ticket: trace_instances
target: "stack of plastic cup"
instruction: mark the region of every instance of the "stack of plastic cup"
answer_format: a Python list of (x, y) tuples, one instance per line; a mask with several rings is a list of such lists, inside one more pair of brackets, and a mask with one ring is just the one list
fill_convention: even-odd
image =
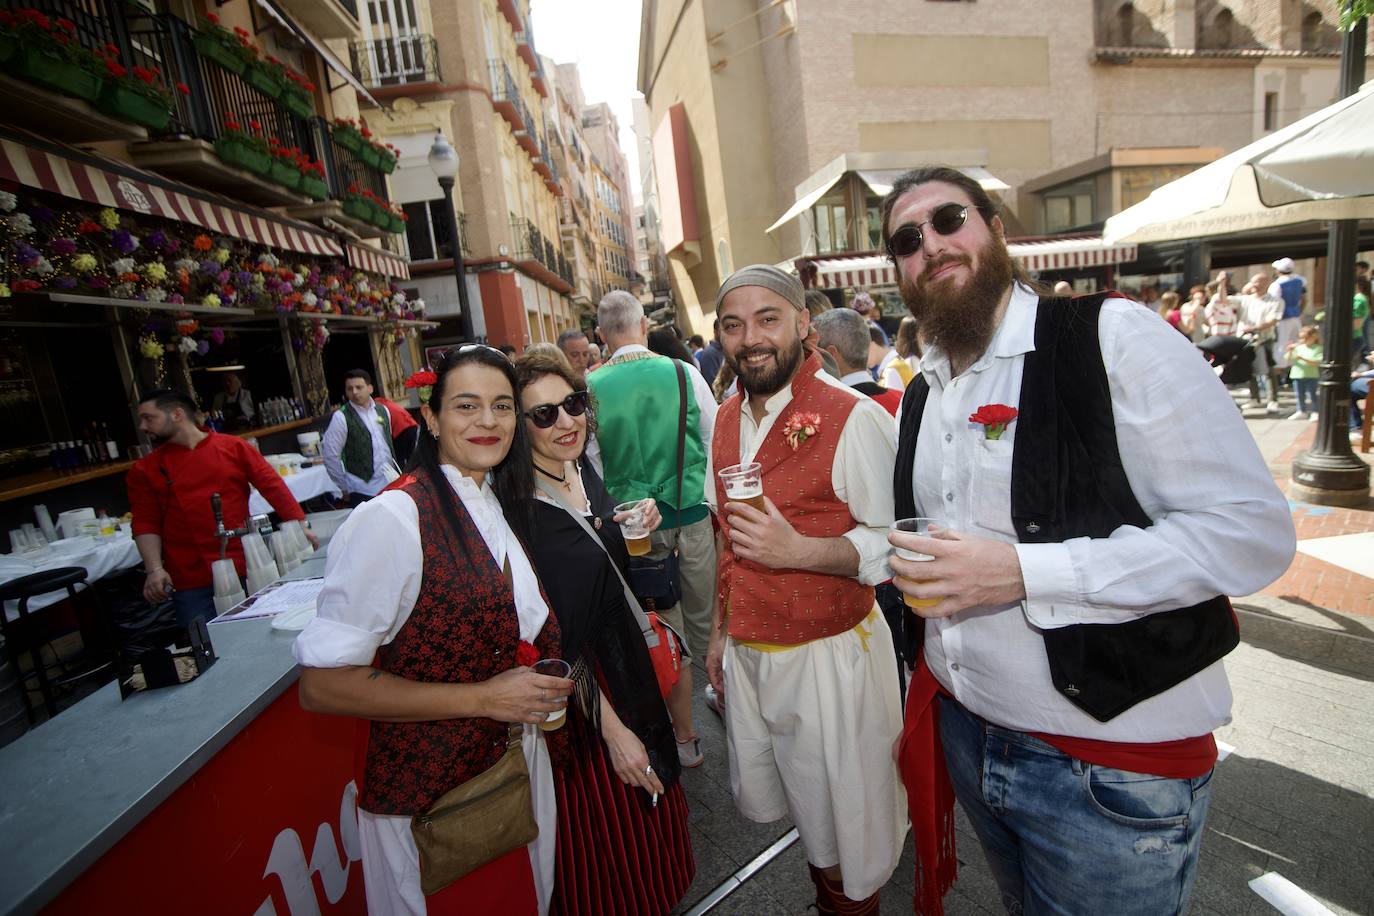
[(212, 566), (212, 579), (214, 587), (214, 603), (217, 615), (223, 614), (246, 598), (242, 583), (239, 578), (232, 559), (215, 560)]
[(279, 574), (284, 575), (299, 565), (299, 554), (289, 535), (283, 530), (279, 530), (270, 536), (270, 546)]
[(309, 559), (313, 554), (313, 549), (305, 537), (303, 525), (298, 519), (282, 522), (282, 531), (286, 533), (297, 552), (297, 562), (303, 562)]
[(249, 594), (255, 594), (274, 581), (279, 574), (274, 560), (262, 538), (257, 532), (250, 532), (242, 537), (247, 573), (247, 589)]

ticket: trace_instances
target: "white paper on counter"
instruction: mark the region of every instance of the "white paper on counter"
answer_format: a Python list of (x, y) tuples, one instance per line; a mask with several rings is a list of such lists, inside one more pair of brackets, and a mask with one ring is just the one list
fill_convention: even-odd
[(234, 612), (211, 619), (210, 625), (276, 615), (308, 608), (313, 611), (325, 580), (321, 577), (274, 583), (247, 599)]

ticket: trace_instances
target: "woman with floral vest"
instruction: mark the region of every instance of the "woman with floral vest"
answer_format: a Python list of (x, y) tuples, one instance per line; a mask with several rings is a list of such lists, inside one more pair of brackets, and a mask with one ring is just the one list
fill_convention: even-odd
[[(564, 709), (572, 681), (533, 672), (535, 659), (559, 656), (560, 633), (528, 558), (505, 516), (528, 510), (534, 474), (524, 425), (518, 421), (515, 371), (503, 353), (480, 344), (454, 350), (438, 366), (411, 469), (382, 494), (356, 509), (333, 538), (318, 614), (298, 637), (294, 653), (303, 667), (300, 700), (306, 709), (370, 720), (359, 780), (358, 817), (368, 909), (371, 914), (545, 914), (553, 885), (555, 807), (549, 749), (536, 724)], [(412, 819), (422, 824), (437, 800), (506, 760), (519, 761), (518, 743), (530, 786), (529, 804), (538, 836), (426, 895)]]

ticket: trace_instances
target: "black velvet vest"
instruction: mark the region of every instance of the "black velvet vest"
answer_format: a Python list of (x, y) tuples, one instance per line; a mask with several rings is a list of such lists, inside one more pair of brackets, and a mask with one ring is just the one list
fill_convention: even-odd
[[(1041, 298), (1035, 325), (1035, 350), (1025, 355), (1012, 462), (1011, 516), (1020, 543), (1058, 543), (1077, 537), (1105, 538), (1122, 525), (1147, 528), (1153, 524), (1135, 498), (1123, 468), (1116, 439), (1110, 391), (1098, 336), (1098, 320), (1103, 302), (1114, 292), (1069, 299)], [(1151, 614), (1121, 624), (1079, 624), (1042, 631), (1054, 688), (1098, 721), (1108, 721), (1140, 702), (1172, 687), (1216, 662), (1239, 644), (1238, 624), (1228, 598), (1219, 596), (1193, 606)], [(916, 516), (913, 471), (916, 447), (929, 386), (919, 373), (905, 391), (894, 482), (896, 518)], [(923, 627), (910, 627), (909, 652), (923, 637)]]

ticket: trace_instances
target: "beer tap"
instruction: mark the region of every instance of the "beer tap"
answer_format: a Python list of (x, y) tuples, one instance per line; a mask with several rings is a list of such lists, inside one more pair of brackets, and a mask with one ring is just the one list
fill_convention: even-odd
[(211, 503), (216, 525), (215, 534), (219, 541), (220, 547), (219, 556), (221, 560), (226, 559), (227, 545), (230, 538), (241, 537), (249, 532), (250, 528), (246, 525), (232, 529), (226, 529), (223, 520), (221, 496), (216, 492), (211, 495)]

